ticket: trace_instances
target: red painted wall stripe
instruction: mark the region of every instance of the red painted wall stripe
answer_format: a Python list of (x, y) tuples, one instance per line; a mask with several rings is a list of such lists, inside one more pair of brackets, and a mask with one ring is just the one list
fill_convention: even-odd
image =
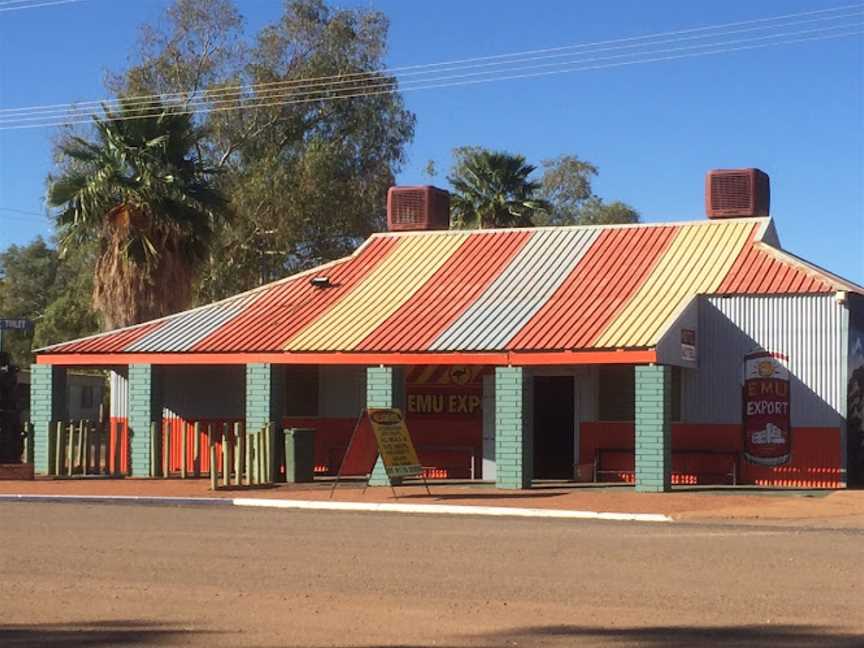
[(361, 253), (325, 270), (321, 274), (329, 277), (333, 288), (320, 288), (310, 285), (308, 275), (273, 286), (235, 317), (196, 345), (191, 351), (223, 352), (228, 351), (280, 351), (287, 340), (299, 332), (347, 294), (373, 270), (395, 247), (399, 240), (393, 237), (374, 238)]
[(358, 345), (354, 351), (413, 351), (424, 350), (472, 304), (505, 268), (531, 236), (531, 232), (515, 231), (495, 234), (474, 234), (465, 241), (426, 283), (389, 318)]
[(674, 237), (677, 227), (652, 227), (640, 229), (613, 229), (603, 231), (591, 248), (551, 298), (508, 345), (512, 350), (537, 348), (552, 349), (571, 349), (588, 348), (614, 319), (616, 315), (645, 280)]

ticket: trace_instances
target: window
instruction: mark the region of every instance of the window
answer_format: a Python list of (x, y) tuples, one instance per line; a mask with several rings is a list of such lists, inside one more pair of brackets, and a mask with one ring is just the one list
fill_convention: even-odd
[(91, 385), (85, 385), (81, 387), (80, 395), (81, 395), (80, 401), (80, 405), (82, 409), (91, 409), (94, 405), (94, 387)]
[(285, 416), (292, 417), (311, 417), (318, 416), (319, 386), (318, 367), (309, 365), (287, 365), (285, 369)]
[(598, 367), (598, 413), (600, 421), (633, 421), (635, 417), (635, 371), (633, 366), (625, 365), (607, 365)]

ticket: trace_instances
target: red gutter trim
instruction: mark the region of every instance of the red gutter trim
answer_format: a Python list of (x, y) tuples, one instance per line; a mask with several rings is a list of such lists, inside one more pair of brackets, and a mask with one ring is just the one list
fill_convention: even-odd
[(300, 353), (278, 352), (238, 353), (165, 353), (43, 354), (36, 356), (36, 364), (67, 366), (111, 366), (133, 364), (175, 365), (230, 365), (254, 363), (339, 365), (409, 365), (422, 364), (445, 365), (515, 365), (520, 366), (598, 364), (647, 364), (656, 362), (656, 350), (638, 350), (533, 352), (525, 351), (464, 353), (460, 352), (444, 353)]

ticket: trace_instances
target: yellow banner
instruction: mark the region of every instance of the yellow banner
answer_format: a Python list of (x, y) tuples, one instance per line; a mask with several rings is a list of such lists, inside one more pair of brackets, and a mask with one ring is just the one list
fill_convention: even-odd
[(422, 471), (415, 449), (400, 409), (370, 408), (368, 412), (370, 422), (375, 435), (380, 455), (388, 477), (405, 477), (418, 476)]

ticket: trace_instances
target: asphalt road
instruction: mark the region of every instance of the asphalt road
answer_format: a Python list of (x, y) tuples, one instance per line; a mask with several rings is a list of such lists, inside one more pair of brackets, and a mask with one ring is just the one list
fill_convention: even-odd
[(4, 503), (0, 505), (0, 646), (114, 646), (119, 645), (411, 647), (629, 645), (668, 646), (864, 646), (864, 530), (798, 530), (787, 528), (615, 523), (202, 508)]

